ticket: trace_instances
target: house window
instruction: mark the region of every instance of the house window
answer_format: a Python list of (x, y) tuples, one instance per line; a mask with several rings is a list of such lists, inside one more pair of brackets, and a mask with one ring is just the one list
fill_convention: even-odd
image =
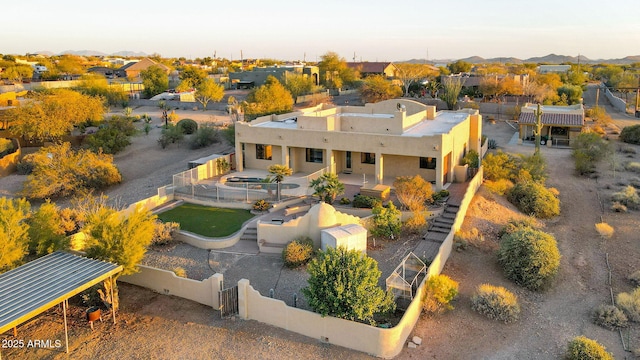
[(436, 158), (434, 157), (420, 157), (420, 166), (418, 166), (422, 169), (436, 169)]
[(256, 144), (256, 159), (268, 160), (272, 160), (272, 145)]
[(373, 153), (361, 153), (361, 163), (364, 164), (375, 164), (375, 154)]
[(323, 149), (306, 148), (306, 162), (311, 163), (323, 163)]

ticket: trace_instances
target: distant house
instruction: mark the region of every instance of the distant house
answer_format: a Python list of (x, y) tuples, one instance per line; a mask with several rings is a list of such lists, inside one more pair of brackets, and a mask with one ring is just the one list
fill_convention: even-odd
[(87, 72), (90, 73), (99, 74), (107, 78), (113, 78), (117, 76), (116, 74), (117, 70), (112, 68), (100, 66), (96, 66), (88, 69)]
[(229, 78), (232, 84), (237, 88), (252, 88), (256, 86), (260, 86), (265, 83), (268, 76), (273, 76), (282, 81), (286, 81), (287, 74), (301, 74), (312, 78), (315, 85), (319, 85), (319, 72), (318, 67), (314, 66), (296, 65), (275, 65), (277, 66), (261, 67), (256, 67), (249, 71), (229, 73)]
[(140, 72), (145, 70), (152, 66), (157, 66), (164, 70), (168, 74), (170, 73), (171, 69), (162, 63), (158, 63), (148, 58), (145, 58), (137, 62), (128, 63), (119, 69), (119, 72), (124, 72), (124, 77), (132, 78), (136, 78), (140, 76)]
[(352, 69), (359, 71), (362, 77), (365, 77), (371, 75), (382, 75), (388, 78), (396, 77), (398, 70), (394, 64), (390, 62), (347, 62), (347, 66)]
[(556, 73), (566, 73), (571, 69), (571, 65), (542, 65), (538, 66), (537, 71), (539, 74)]
[[(571, 144), (571, 140), (575, 139), (580, 133), (584, 125), (584, 108), (582, 104), (567, 106), (551, 106), (545, 105), (540, 107), (542, 112), (541, 119), (542, 126), (541, 135), (541, 144), (550, 146), (555, 145), (567, 146)], [(537, 105), (527, 103), (521, 109), (521, 113), (518, 120), (519, 126), (519, 133), (520, 139), (524, 141), (535, 139), (536, 115)]]

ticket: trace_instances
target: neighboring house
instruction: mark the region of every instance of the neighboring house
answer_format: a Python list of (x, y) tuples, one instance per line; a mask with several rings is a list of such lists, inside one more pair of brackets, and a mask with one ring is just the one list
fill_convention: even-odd
[(111, 79), (118, 76), (116, 75), (117, 70), (112, 68), (100, 66), (95, 66), (97, 67), (92, 67), (88, 69), (87, 70), (88, 73), (92, 73), (99, 74), (107, 78)]
[(249, 123), (239, 122), (235, 124), (236, 158), (238, 172), (244, 168), (266, 170), (271, 164), (286, 164), (295, 172), (311, 173), (325, 168), (335, 173), (354, 173), (374, 176), (373, 183), (390, 185), (397, 176), (412, 176), (418, 174), (435, 185), (436, 189), (442, 189), (445, 184), (454, 181), (454, 169), (469, 150), (481, 151), (482, 116), (476, 110), (466, 109), (453, 112), (446, 111), (436, 112), (435, 106), (428, 106), (408, 99), (393, 99), (363, 106), (348, 106), (336, 107), (323, 104), (296, 112), (280, 115), (272, 115), (261, 117)]
[(260, 86), (264, 84), (268, 76), (273, 76), (282, 82), (286, 82), (286, 76), (291, 73), (307, 75), (313, 79), (315, 85), (319, 85), (319, 72), (318, 67), (314, 66), (295, 65), (289, 66), (285, 66), (275, 65), (277, 66), (261, 67), (255, 67), (251, 71), (235, 72), (229, 73), (229, 78), (232, 84), (237, 88), (250, 88)]
[(541, 65), (537, 67), (537, 73), (539, 74), (556, 73), (566, 73), (571, 69), (571, 65)]
[(370, 75), (382, 75), (387, 78), (392, 78), (396, 77), (398, 70), (396, 66), (392, 63), (388, 62), (347, 62), (347, 66), (352, 69), (357, 70), (363, 78)]
[[(171, 69), (162, 63), (158, 63), (148, 58), (145, 58), (137, 62), (132, 62), (125, 65), (118, 70), (118, 76), (123, 77), (131, 78), (135, 78), (139, 77), (141, 71), (145, 70), (152, 66), (158, 66), (162, 69), (168, 74), (170, 73)], [(124, 72), (124, 75), (121, 73)]]
[[(584, 127), (584, 108), (582, 104), (567, 106), (548, 106), (550, 105), (539, 106), (542, 112), (541, 121), (542, 125), (541, 136), (541, 144), (550, 146), (555, 145), (559, 145), (566, 146), (570, 145), (570, 141), (578, 136)], [(521, 140), (533, 140), (535, 136), (537, 104), (526, 103), (521, 109), (518, 121), (519, 125), (519, 135)]]

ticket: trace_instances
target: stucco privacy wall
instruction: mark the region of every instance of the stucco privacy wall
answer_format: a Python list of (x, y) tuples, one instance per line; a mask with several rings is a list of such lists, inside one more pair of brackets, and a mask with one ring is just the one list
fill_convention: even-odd
[(140, 272), (122, 276), (117, 280), (127, 283), (147, 288), (164, 295), (173, 295), (200, 303), (211, 307), (216, 310), (220, 308), (219, 299), (219, 294), (223, 281), (223, 275), (217, 273), (206, 279), (201, 281), (186, 278), (178, 277), (174, 272), (141, 265), (138, 265)]
[[(378, 328), (364, 324), (331, 317), (322, 317), (318, 314), (296, 308), (289, 307), (282, 301), (263, 296), (251, 286), (249, 280), (243, 279), (238, 282), (239, 314), (240, 318), (256, 320), (323, 341), (328, 343), (335, 344), (383, 358), (393, 358), (401, 352), (422, 311), (421, 300), (424, 294), (424, 279), (418, 288), (416, 295), (398, 324), (390, 329)], [(446, 239), (440, 247), (439, 252), (427, 270), (427, 278), (434, 275), (440, 274), (452, 250), (454, 234), (462, 225), (468, 207), (473, 197), (482, 183), (483, 177), (482, 166), (469, 184), (462, 200), (451, 230)]]

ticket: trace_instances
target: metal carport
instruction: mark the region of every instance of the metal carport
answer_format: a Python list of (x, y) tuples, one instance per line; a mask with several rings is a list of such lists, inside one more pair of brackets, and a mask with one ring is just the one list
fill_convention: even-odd
[[(0, 275), (0, 334), (19, 325), (56, 305), (61, 303), (63, 307), (66, 352), (68, 353), (68, 337), (66, 316), (69, 298), (108, 278), (112, 277), (123, 270), (122, 266), (102, 261), (92, 259), (64, 252), (54, 252)], [(112, 311), (114, 323), (115, 323), (115, 311)]]

